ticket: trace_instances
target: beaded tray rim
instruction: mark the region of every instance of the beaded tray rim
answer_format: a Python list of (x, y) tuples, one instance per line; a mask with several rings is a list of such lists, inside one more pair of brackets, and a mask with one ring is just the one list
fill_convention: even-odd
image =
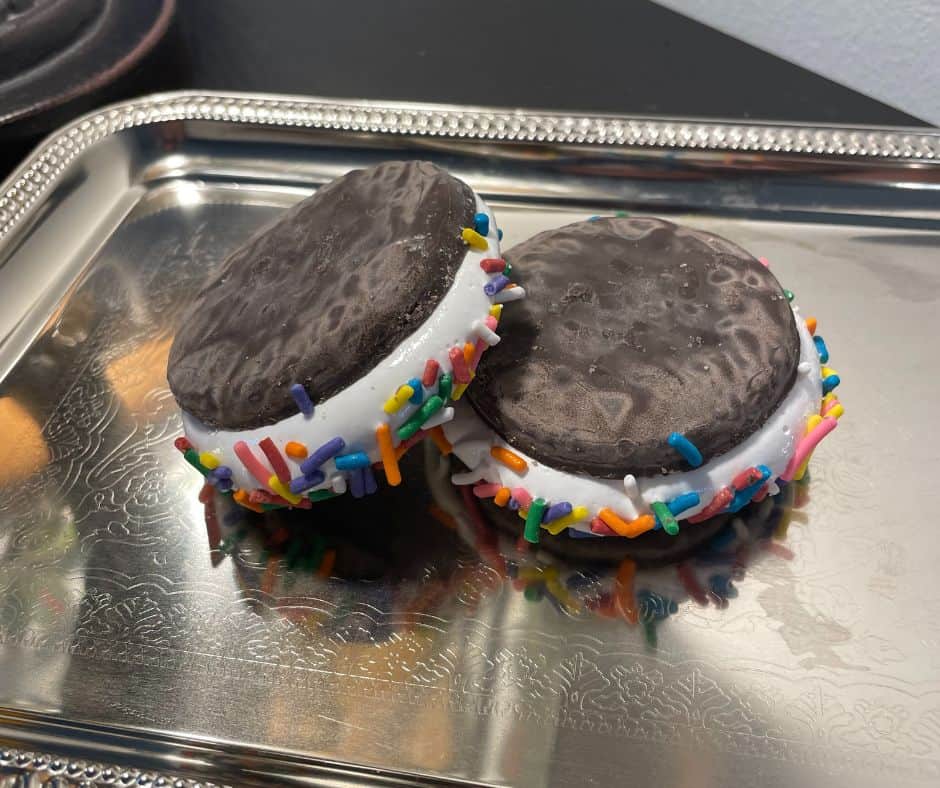
[(608, 114), (577, 114), (437, 104), (295, 97), (259, 94), (185, 91), (159, 94), (115, 104), (79, 118), (48, 137), (0, 187), (0, 240), (9, 235), (24, 220), (41, 195), (60, 178), (69, 163), (90, 146), (127, 128), (170, 121), (205, 120), (254, 126), (277, 126), (384, 135), (404, 135), (501, 142), (603, 146), (626, 149), (641, 148), (814, 156), (828, 156), (924, 163), (940, 163), (940, 130), (905, 128), (734, 122)]

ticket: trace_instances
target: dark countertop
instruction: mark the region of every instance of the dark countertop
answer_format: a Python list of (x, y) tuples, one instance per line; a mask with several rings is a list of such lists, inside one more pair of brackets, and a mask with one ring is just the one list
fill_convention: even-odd
[[(115, 99), (158, 90), (199, 89), (258, 91), (346, 98), (364, 98), (696, 117), (871, 125), (926, 125), (915, 118), (646, 0), (596, 0), (580, 3), (548, 3), (543, 0), (482, 0), (460, 4), (446, 1), (320, 0), (178, 0), (177, 19), (159, 50), (113, 89), (73, 108), (74, 115)], [(6, 147), (0, 156), (0, 175), (7, 173), (39, 139), (35, 136)]]

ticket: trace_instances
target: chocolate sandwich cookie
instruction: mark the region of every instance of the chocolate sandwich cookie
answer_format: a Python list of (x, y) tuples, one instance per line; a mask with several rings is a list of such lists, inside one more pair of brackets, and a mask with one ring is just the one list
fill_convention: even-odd
[(195, 299), (175, 336), (168, 363), (169, 385), (182, 410), (185, 436), (176, 443), (188, 461), (218, 488), (249, 508), (310, 505), (311, 501), (349, 490), (358, 498), (378, 488), (372, 466), (381, 466), (390, 485), (401, 483), (398, 460), (406, 449), (428, 433), (442, 443), (440, 426), (454, 415), (448, 401), (460, 398), (485, 350), (500, 340), (495, 331), (503, 302), (520, 299), (525, 292), (511, 283), (499, 254), (499, 232), (489, 208), (467, 185), (427, 162), (391, 162), (343, 175), (291, 209), (225, 259)]
[(505, 257), (530, 297), (503, 322), (501, 351), (481, 363), (469, 401), (443, 431), (468, 470), (454, 475), (456, 484), (473, 484), (476, 496), (516, 511), (527, 540), (537, 542), (543, 533), (636, 538), (659, 529), (675, 537), (683, 523), (696, 524), (776, 492), (779, 482), (801, 477), (814, 446), (835, 427), (842, 410), (831, 391), (840, 379), (828, 366), (828, 349), (815, 332), (815, 320), (804, 321), (766, 265), (726, 239), (657, 218), (599, 218), (544, 232), (513, 248)]

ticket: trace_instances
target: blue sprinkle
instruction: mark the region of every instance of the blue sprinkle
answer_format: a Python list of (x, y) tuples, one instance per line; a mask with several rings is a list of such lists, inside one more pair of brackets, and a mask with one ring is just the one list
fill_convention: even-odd
[(594, 215), (588, 218), (589, 223), (590, 222), (594, 222), (598, 221), (601, 217), (598, 215)]
[(829, 360), (829, 353), (825, 342), (821, 336), (814, 336), (813, 341), (818, 353), (821, 363), (826, 364)]
[(823, 395), (828, 394), (840, 384), (841, 380), (838, 375), (830, 375), (822, 380), (822, 391)]
[(568, 527), (567, 532), (569, 537), (577, 539), (584, 539), (603, 538), (603, 535), (590, 532), (586, 532), (573, 527)]
[(481, 212), (474, 215), (474, 227), (475, 231), (484, 237), (489, 236), (489, 216), (485, 213)]
[(511, 497), (508, 503), (509, 508), (514, 511), (519, 511), (519, 503), (516, 499)]
[(352, 470), (348, 477), (349, 487), (351, 493), (354, 498), (362, 498), (365, 494), (365, 480), (363, 471), (360, 467)]
[(335, 465), (338, 470), (350, 470), (361, 469), (370, 466), (371, 462), (367, 454), (363, 452), (356, 452), (350, 454), (337, 456), (335, 459)]
[(308, 395), (303, 385), (296, 383), (290, 386), (290, 392), (300, 412), (307, 418), (313, 417), (314, 412), (314, 404)]
[(509, 278), (503, 274), (496, 274), (484, 287), (484, 291), (487, 296), (492, 296), (504, 289), (510, 282)]
[(225, 492), (230, 492), (233, 488), (233, 483), (231, 479), (222, 478), (218, 480), (217, 486), (220, 491)]
[(371, 466), (367, 466), (361, 470), (364, 476), (365, 488), (366, 494), (370, 495), (376, 493), (377, 489), (377, 482)]
[(336, 437), (321, 446), (317, 449), (306, 459), (300, 465), (301, 472), (306, 476), (311, 474), (327, 461), (336, 455), (345, 448), (345, 441), (340, 437)]
[(572, 512), (573, 508), (572, 504), (568, 502), (560, 502), (550, 506), (543, 512), (542, 523), (548, 523), (566, 516)]
[(699, 505), (700, 501), (700, 497), (698, 493), (693, 491), (679, 495), (665, 504), (673, 516), (677, 516), (689, 509)]
[[(565, 581), (566, 587), (571, 590), (579, 589), (599, 582), (601, 578), (597, 571), (589, 569), (580, 569), (568, 576)], [(592, 538), (600, 535), (591, 534)], [(569, 529), (570, 532), (576, 529)]]
[(413, 378), (408, 381), (408, 385), (412, 387), (415, 393), (409, 398), (409, 402), (413, 404), (422, 404), (423, 398), (423, 387), (420, 379), (416, 378)]
[(647, 589), (642, 589), (636, 593), (640, 617), (644, 622), (661, 621), (678, 612), (678, 607), (675, 601)]
[(497, 234), (499, 242), (500, 241), (502, 241), (503, 237), (503, 232), (501, 229), (497, 229)]
[(668, 444), (681, 454), (686, 461), (693, 467), (699, 467), (703, 461), (702, 455), (695, 445), (683, 435), (677, 432), (672, 432), (668, 438)]
[(321, 470), (316, 470), (310, 474), (291, 479), (289, 486), (290, 491), (295, 494), (300, 494), (317, 485), (322, 484), (325, 479), (325, 475)]
[(229, 466), (220, 465), (212, 471), (216, 478), (220, 480), (227, 479), (231, 479), (233, 474), (232, 470)]
[(731, 582), (730, 577), (718, 574), (710, 577), (708, 583), (710, 590), (717, 596), (722, 599), (737, 598), (738, 592)]
[(510, 579), (515, 579), (518, 575), (518, 566), (515, 562), (507, 562), (507, 573)]
[(733, 513), (738, 511), (750, 502), (753, 497), (771, 476), (771, 470), (765, 465), (756, 466), (761, 473), (761, 478), (756, 482), (735, 493), (735, 495), (728, 507), (727, 511)]

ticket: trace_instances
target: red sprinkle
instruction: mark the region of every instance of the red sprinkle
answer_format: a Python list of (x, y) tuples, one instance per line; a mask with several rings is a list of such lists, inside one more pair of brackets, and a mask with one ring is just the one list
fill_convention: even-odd
[(271, 438), (268, 437), (259, 442), (259, 447), (265, 455), (274, 470), (275, 474), (280, 482), (285, 485), (290, 483), (291, 479), (291, 474), (285, 461)]
[(766, 498), (768, 494), (769, 490), (769, 484), (765, 483), (762, 487), (758, 489), (757, 493), (751, 499), (753, 503), (758, 503)]
[(281, 497), (261, 489), (255, 489), (250, 492), (247, 499), (252, 503), (258, 503), (275, 504), (289, 506), (289, 502)]
[(505, 269), (506, 265), (505, 260), (497, 258), (486, 258), (481, 260), (480, 265), (483, 270), (488, 273), (502, 273)]
[(422, 384), (426, 389), (434, 386), (437, 381), (439, 370), (439, 364), (435, 359), (430, 359), (426, 362), (422, 378)]
[(200, 503), (205, 504), (213, 497), (214, 493), (214, 489), (210, 483), (205, 483), (201, 489), (198, 495), (198, 499)]
[(465, 357), (463, 347), (452, 347), (448, 354), (453, 367), (453, 373), (455, 381), (459, 383), (470, 383), (471, 379), (471, 373)]
[(736, 475), (733, 479), (731, 485), (734, 489), (739, 491), (756, 483), (762, 478), (761, 472), (755, 467), (751, 467)]
[(616, 532), (612, 529), (602, 520), (598, 517), (596, 517), (591, 520), (590, 526), (593, 533), (605, 536), (617, 536)]
[(693, 569), (689, 563), (684, 562), (677, 565), (677, 573), (680, 581), (688, 594), (695, 602), (701, 606), (707, 606), (708, 602), (708, 598), (704, 589), (699, 583), (696, 577)]
[(734, 491), (729, 487), (725, 487), (720, 490), (703, 510), (693, 517), (688, 518), (689, 523), (698, 523), (710, 518), (724, 509), (732, 500), (734, 496)]
[(192, 448), (192, 445), (188, 439), (183, 436), (181, 436), (174, 440), (174, 445), (180, 452), (184, 452)]

